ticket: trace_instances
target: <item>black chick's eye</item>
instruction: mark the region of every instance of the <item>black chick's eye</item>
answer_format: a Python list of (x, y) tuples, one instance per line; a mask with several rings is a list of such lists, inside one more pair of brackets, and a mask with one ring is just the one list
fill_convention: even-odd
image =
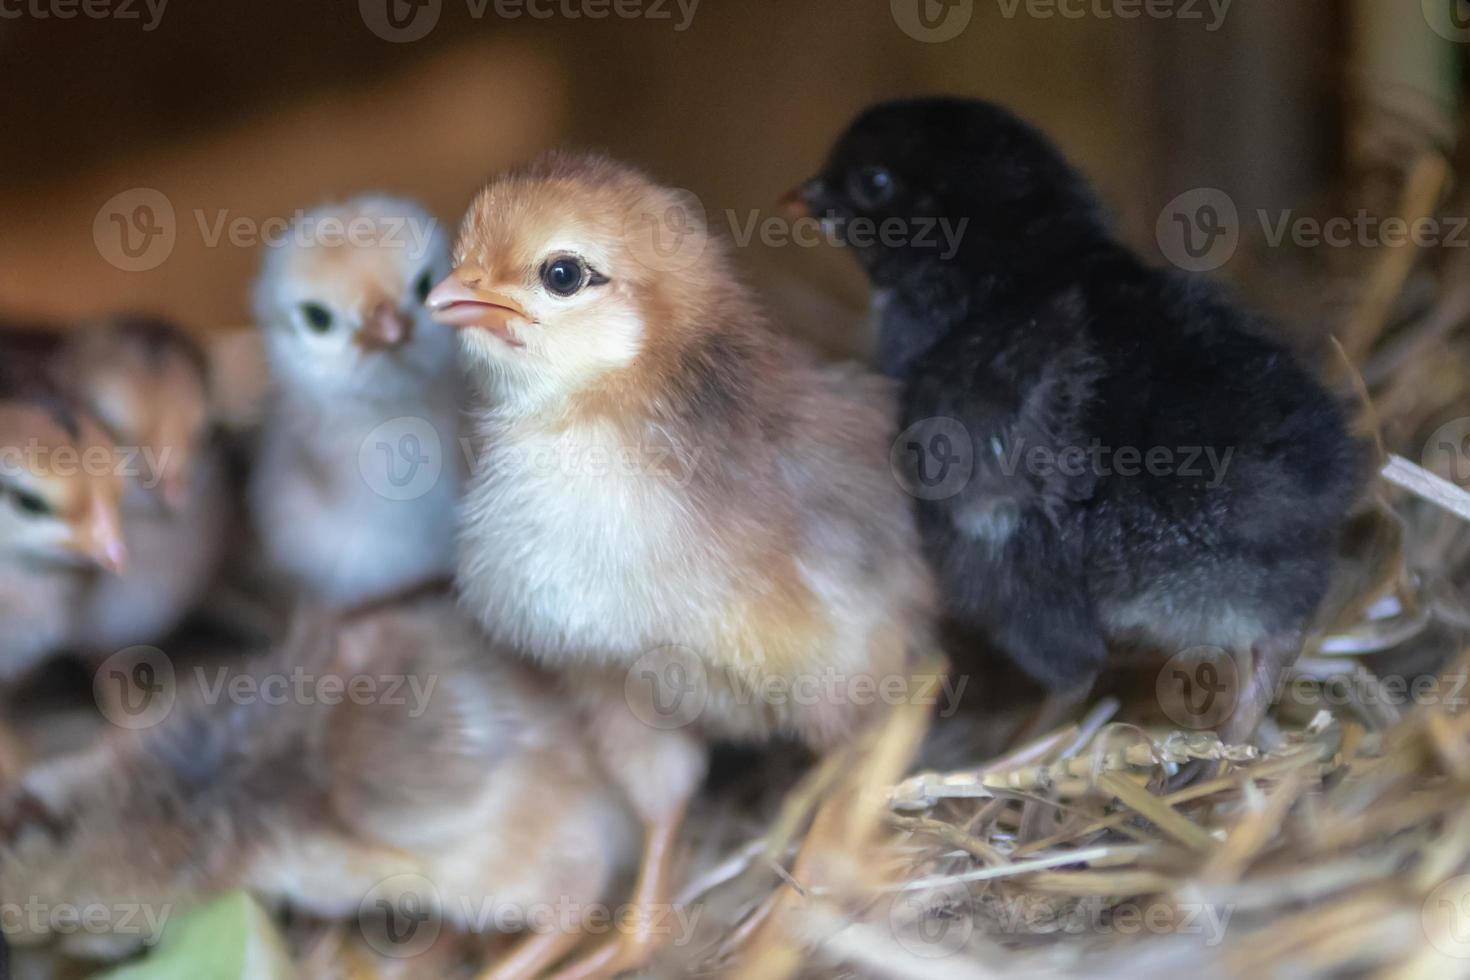
[(421, 304), (425, 304), (432, 289), (434, 284), (431, 270), (425, 269), (416, 281), (414, 287), (414, 294), (417, 300)]
[(302, 303), (300, 310), (304, 322), (311, 331), (318, 334), (324, 334), (331, 330), (334, 320), (332, 312), (323, 305), (312, 302)]
[(849, 192), (856, 204), (863, 209), (874, 209), (886, 204), (892, 199), (895, 189), (895, 182), (892, 174), (882, 167), (870, 166), (862, 169), (853, 174), (849, 181)]
[(589, 282), (589, 269), (581, 259), (571, 255), (551, 260), (544, 264), (540, 271), (541, 281), (548, 291), (557, 296), (568, 297), (578, 292)]
[(38, 518), (51, 516), (53, 511), (50, 505), (40, 496), (31, 492), (18, 489), (13, 489), (12, 497), (19, 511), (26, 516)]

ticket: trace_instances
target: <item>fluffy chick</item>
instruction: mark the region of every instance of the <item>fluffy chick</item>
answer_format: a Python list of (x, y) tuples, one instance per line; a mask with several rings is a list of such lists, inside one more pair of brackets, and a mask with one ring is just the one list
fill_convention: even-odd
[(282, 243), (272, 246), (255, 289), (255, 312), (264, 337), (274, 390), (248, 495), (268, 561), (310, 593), (334, 605), (349, 606), (453, 574), (455, 511), (466, 465), (458, 442), (460, 389), (454, 369), (454, 336), (430, 320), (423, 304), (432, 285), (448, 269), (447, 239), (436, 221), (412, 203), (379, 197), (365, 197), (302, 214)]
[[(680, 197), (628, 168), (598, 157), (551, 155), (491, 184), (472, 205), (461, 229), (454, 273), (431, 293), (430, 305), (442, 321), (460, 327), (461, 356), (482, 401), (472, 412), (478, 455), (464, 510), (458, 585), (465, 603), (491, 633), (560, 672), (588, 711), (607, 764), (634, 800), (648, 836), (638, 901), (664, 902), (668, 854), (683, 808), (703, 774), (705, 737), (761, 739), (779, 731), (823, 750), (839, 745), (873, 715), (853, 699), (768, 699), (771, 683), (798, 688), (803, 679), (905, 676), (909, 650), (922, 641), (930, 591), (909, 508), (887, 467), (894, 408), (887, 383), (849, 367), (824, 367), (773, 330), (736, 277), (718, 240), (689, 241), (677, 257), (664, 255), (648, 218), (688, 206)], [(626, 692), (651, 676), (695, 683), (707, 700), (688, 726), (656, 725), (631, 710)], [(647, 953), (648, 936), (635, 936), (578, 971), (590, 976), (636, 965)]]
[(33, 376), (21, 386), (0, 377), (0, 621), (6, 625), (0, 640), (0, 680), (16, 679), (45, 656), (66, 646), (73, 640), (76, 609), (99, 578), (123, 573), (127, 558), (120, 513), (123, 484), (116, 465), (117, 452), (99, 425), (72, 407), (56, 389)]
[[(1092, 189), (1043, 135), (999, 106), (975, 101), (936, 98), (879, 105), (862, 114), (840, 138), (821, 174), (798, 192), (808, 208), (833, 224), (871, 279), (880, 316), (879, 359), (883, 372), (903, 383), (902, 427), (917, 426), (911, 465), (934, 467), (938, 418), (959, 421), (969, 436), (957, 455), (974, 467), (964, 487), (918, 502), (920, 525), (946, 611), (957, 631), (989, 641), (1053, 691), (1085, 687), (1113, 650), (1138, 647), (1170, 653), (1200, 646), (1220, 648), (1235, 656), (1243, 685), (1225, 736), (1238, 740), (1253, 734), (1325, 591), (1340, 526), (1366, 472), (1339, 405), (1261, 321), (1210, 281), (1151, 266), (1117, 240)], [(1142, 462), (1158, 449), (1170, 453), (1170, 466)], [(873, 235), (887, 221), (910, 235)]]
[(122, 451), (119, 458), (127, 482), (121, 508), (129, 562), (126, 574), (98, 579), (79, 608), (74, 640), (81, 649), (105, 653), (137, 643), (159, 642), (197, 605), (214, 579), (223, 552), (231, 508), (221, 452), (211, 439), (207, 361), (195, 341), (169, 322), (142, 316), (118, 316), (83, 324), (68, 333), (54, 360), (54, 374), (75, 400), (99, 420)]
[[(494, 651), (449, 595), (440, 592), (373, 608), (341, 622), (300, 620), (280, 652), (225, 675), (178, 679), (179, 704), (155, 729), (34, 770), (7, 802), (13, 839), (0, 868), (0, 897), (62, 905), (138, 903), (176, 909), (236, 887), (319, 917), (351, 921), (383, 898), (405, 909), (410, 900), (458, 930), (486, 929), (485, 916), (547, 906), (585, 911), (601, 900), (634, 841), (631, 819), (615, 791), (594, 768), (569, 710), (534, 669)], [(529, 938), (506, 975), (530, 975), (577, 942), (579, 922), (573, 914)], [(116, 954), (118, 936), (98, 942), (71, 951)], [(11, 942), (35, 943), (48, 937), (42, 932), (11, 931)], [(209, 700), (210, 690), (260, 692)]]

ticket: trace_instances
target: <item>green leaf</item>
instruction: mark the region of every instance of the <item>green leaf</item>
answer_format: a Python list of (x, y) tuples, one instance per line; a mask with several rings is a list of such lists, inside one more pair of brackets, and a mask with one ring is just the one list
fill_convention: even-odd
[(295, 980), (296, 974), (271, 916), (246, 892), (233, 892), (170, 918), (159, 943), (139, 960), (97, 976), (94, 980)]

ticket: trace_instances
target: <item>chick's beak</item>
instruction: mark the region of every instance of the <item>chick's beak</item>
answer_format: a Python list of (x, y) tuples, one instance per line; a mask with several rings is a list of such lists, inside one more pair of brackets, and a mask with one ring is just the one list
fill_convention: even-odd
[(820, 204), (825, 194), (825, 185), (821, 178), (813, 178), (786, 193), (778, 202), (778, 208), (783, 215), (792, 220), (813, 216), (821, 210)]
[(431, 291), (426, 302), (434, 321), (457, 328), (472, 328), (486, 330), (513, 347), (525, 346), (512, 332), (510, 326), (514, 321), (536, 322), (519, 301), (505, 294), (481, 286), (489, 278), (483, 270), (470, 266), (460, 266)]
[(73, 549), (108, 573), (121, 576), (126, 570), (127, 554), (117, 509), (102, 499), (94, 499), (90, 507), (73, 528)]
[(370, 351), (387, 351), (399, 348), (412, 341), (414, 324), (411, 317), (392, 303), (385, 301), (373, 306), (353, 339), (362, 349)]

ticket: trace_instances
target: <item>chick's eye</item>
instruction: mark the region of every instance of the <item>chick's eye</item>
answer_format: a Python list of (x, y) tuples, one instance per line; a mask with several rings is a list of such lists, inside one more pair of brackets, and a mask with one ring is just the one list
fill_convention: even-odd
[(565, 297), (573, 295), (586, 285), (588, 278), (588, 268), (582, 260), (575, 257), (564, 257), (548, 261), (541, 269), (541, 281), (548, 291), (556, 295)]
[(414, 287), (414, 294), (417, 300), (421, 304), (425, 304), (434, 284), (431, 271), (426, 269), (422, 272), (420, 276), (416, 281)]
[(318, 303), (309, 302), (301, 305), (300, 310), (303, 321), (309, 330), (315, 333), (322, 334), (327, 333), (333, 327), (334, 317), (330, 310)]
[(37, 518), (51, 516), (53, 511), (50, 505), (40, 496), (24, 490), (14, 489), (11, 494), (17, 508), (24, 515)]
[(893, 175), (883, 167), (870, 166), (856, 172), (850, 180), (849, 192), (860, 207), (869, 209), (879, 207), (887, 203), (893, 196), (895, 188)]

